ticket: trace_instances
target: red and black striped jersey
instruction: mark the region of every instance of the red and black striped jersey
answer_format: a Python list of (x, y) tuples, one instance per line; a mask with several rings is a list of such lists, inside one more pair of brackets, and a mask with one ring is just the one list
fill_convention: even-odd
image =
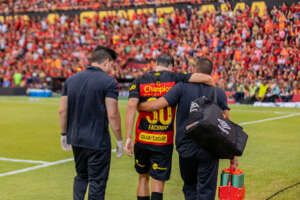
[[(136, 133), (135, 142), (141, 143), (150, 146), (164, 146), (173, 144), (174, 136), (174, 121), (175, 117), (176, 107), (169, 107), (157, 111), (151, 112), (141, 112), (139, 113), (136, 125)], [(148, 101), (154, 100), (166, 94), (177, 82), (186, 81), (191, 77), (191, 74), (177, 73), (172, 72), (168, 71), (155, 71), (146, 74), (137, 78), (131, 85), (129, 94), (129, 98), (138, 98), (140, 103)]]

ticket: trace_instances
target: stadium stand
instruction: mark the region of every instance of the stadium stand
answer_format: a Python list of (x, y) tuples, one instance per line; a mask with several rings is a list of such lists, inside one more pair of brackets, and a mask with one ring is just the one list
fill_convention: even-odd
[[(87, 63), (87, 57), (94, 46), (100, 44), (114, 48), (119, 55), (112, 75), (119, 79), (128, 79), (136, 77), (151, 69), (152, 60), (159, 54), (163, 52), (172, 54), (176, 61), (177, 71), (188, 71), (193, 63), (193, 56), (206, 56), (212, 59), (214, 63), (214, 77), (220, 87), (230, 92), (236, 102), (245, 103), (250, 103), (254, 100), (266, 101), (291, 101), (300, 90), (300, 33), (300, 2), (288, 6), (284, 3), (279, 7), (274, 7), (269, 10), (265, 9), (264, 4), (250, 7), (245, 3), (243, 8), (238, 6), (234, 8), (229, 4), (222, 4), (221, 9), (210, 7), (188, 6), (184, 9), (162, 8), (161, 13), (157, 7), (155, 12), (150, 8), (142, 12), (119, 14), (104, 12), (97, 13), (92, 11), (84, 15), (49, 14), (49, 16), (27, 17), (17, 16), (13, 19), (0, 17), (0, 87), (20, 87), (46, 88), (50, 86), (51, 79), (57, 77), (66, 78), (77, 72), (81, 71)], [(90, 9), (89, 5), (100, 1), (68, 0), (50, 1), (31, 1), (27, 3), (25, 8), (22, 0), (15, 0), (0, 8), (1, 12), (7, 13), (13, 5), (16, 12), (48, 11), (58, 9)], [(124, 2), (125, 6), (152, 3), (181, 3), (186, 1), (125, 1), (102, 1), (103, 5), (97, 6), (111, 7), (117, 2)], [(128, 65), (128, 60), (133, 58), (137, 63), (145, 61), (149, 64)], [(211, 13), (207, 10), (216, 10)], [(201, 2), (192, 1), (196, 4)]]
[(4, 13), (8, 14), (13, 12), (17, 13), (22, 12), (41, 12), (63, 10), (74, 10), (78, 9), (82, 10), (86, 10), (90, 9), (97, 10), (101, 8), (116, 8), (133, 6), (150, 5), (159, 5), (179, 3), (190, 3), (199, 4), (207, 2), (212, 2), (216, 0), (156, 0), (100, 0), (102, 1), (96, 0), (55, 0), (51, 1), (43, 0), (33, 0), (29, 1), (23, 0), (7, 0), (0, 4), (0, 13)]

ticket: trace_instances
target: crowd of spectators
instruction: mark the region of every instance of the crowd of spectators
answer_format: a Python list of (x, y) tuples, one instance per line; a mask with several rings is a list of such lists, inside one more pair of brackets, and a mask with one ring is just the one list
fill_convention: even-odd
[(112, 75), (118, 78), (135, 78), (150, 69), (151, 65), (145, 68), (121, 68), (129, 58), (152, 61), (157, 55), (163, 52), (172, 54), (176, 61), (177, 71), (189, 71), (194, 62), (193, 56), (205, 56), (211, 58), (214, 64), (214, 72), (213, 76), (219, 86), (228, 91), (236, 91), (235, 97), (238, 102), (258, 100), (262, 101), (273, 100), (279, 97), (284, 100), (289, 101), (292, 95), (300, 92), (300, 16), (300, 3), (289, 6), (284, 4), (279, 8), (273, 7), (270, 13), (266, 9), (263, 15), (259, 16), (260, 9), (256, 7), (252, 15), (248, 5), (243, 10), (237, 9), (235, 14), (229, 3), (227, 11), (205, 12), (200, 9), (191, 7), (187, 10), (177, 10), (173, 13), (156, 15), (149, 12), (134, 14), (132, 18), (123, 16), (108, 16), (100, 19), (98, 15), (86, 18), (82, 24), (78, 15), (72, 18), (62, 14), (52, 25), (46, 18), (37, 17), (26, 20), (21, 18), (0, 22), (0, 86), (5, 87), (27, 86), (40, 88), (47, 86), (52, 77), (68, 77), (77, 72), (81, 71), (87, 64), (87, 57), (92, 49), (97, 45), (104, 45), (115, 49), (119, 55), (114, 67)]
[(96, 10), (104, 8), (116, 8), (133, 6), (148, 5), (158, 5), (180, 3), (195, 3), (199, 4), (205, 2), (211, 2), (217, 0), (29, 0), (31, 1), (23, 0), (7, 0), (0, 3), (0, 13), (9, 15), (8, 14), (24, 12), (38, 12), (57, 11), (62, 10), (60, 11), (73, 10), (89, 10), (91, 9)]

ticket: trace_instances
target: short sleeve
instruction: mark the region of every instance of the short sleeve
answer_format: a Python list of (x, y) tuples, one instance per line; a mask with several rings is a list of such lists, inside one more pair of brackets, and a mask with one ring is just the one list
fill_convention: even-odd
[(105, 97), (114, 98), (114, 99), (118, 99), (118, 91), (119, 93), (118, 85), (116, 81), (117, 80), (112, 80), (110, 84), (108, 86), (106, 90), (106, 93)]
[(179, 83), (177, 84), (165, 95), (164, 96), (164, 97), (167, 101), (170, 106), (173, 106), (177, 105), (182, 94), (183, 87), (183, 83)]
[(64, 83), (63, 87), (62, 88), (61, 96), (68, 96), (68, 78)]
[(230, 108), (228, 106), (227, 97), (225, 93), (222, 89), (218, 88), (217, 89), (217, 93), (218, 97), (217, 102), (221, 109), (226, 110), (230, 110)]
[(132, 83), (129, 90), (129, 98), (138, 98), (140, 97), (139, 88), (139, 79), (135, 79)]
[(176, 73), (176, 83), (181, 82), (188, 82), (192, 75), (192, 73), (185, 73), (180, 72)]

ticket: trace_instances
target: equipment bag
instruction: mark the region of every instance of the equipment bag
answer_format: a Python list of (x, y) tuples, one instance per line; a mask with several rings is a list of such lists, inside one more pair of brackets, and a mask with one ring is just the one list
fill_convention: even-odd
[(234, 123), (226, 117), (223, 110), (217, 105), (217, 98), (216, 87), (214, 90), (214, 102), (210, 100), (204, 96), (197, 99), (191, 102), (189, 115), (186, 127), (186, 135), (192, 139), (195, 142), (201, 145), (205, 149), (217, 157), (223, 159), (231, 159), (235, 156), (241, 156), (245, 148), (248, 137), (248, 135), (244, 132), (242, 127)]

